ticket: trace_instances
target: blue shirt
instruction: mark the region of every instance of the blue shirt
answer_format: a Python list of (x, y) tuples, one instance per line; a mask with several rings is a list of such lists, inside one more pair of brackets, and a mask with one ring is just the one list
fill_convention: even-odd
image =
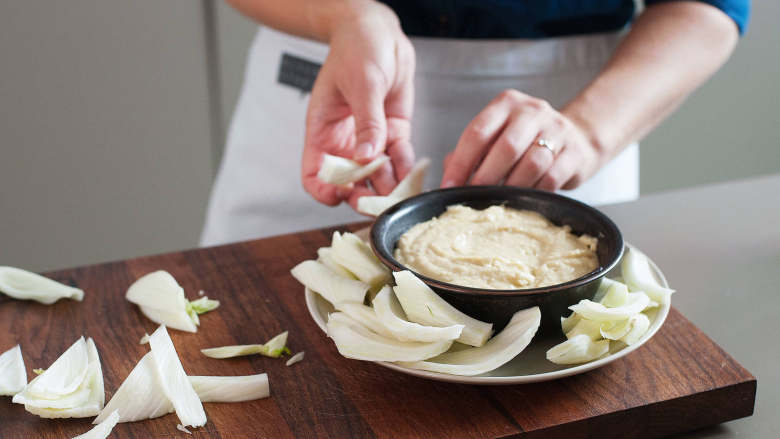
[[(616, 31), (630, 23), (635, 13), (634, 0), (416, 0), (381, 0), (396, 12), (407, 35), (418, 36), (460, 38), (539, 38)], [(746, 30), (750, 11), (750, 0), (698, 0), (720, 9), (734, 21), (741, 35)], [(670, 0), (645, 0), (646, 6)]]

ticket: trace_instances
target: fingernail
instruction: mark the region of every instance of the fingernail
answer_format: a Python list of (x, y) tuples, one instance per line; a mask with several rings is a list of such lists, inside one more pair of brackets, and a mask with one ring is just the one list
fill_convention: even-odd
[(456, 186), (456, 182), (452, 180), (446, 180), (446, 181), (442, 183), (441, 187), (444, 188), (448, 188)]
[(355, 159), (361, 160), (362, 159), (367, 159), (371, 157), (373, 149), (371, 143), (361, 143), (356, 149)]

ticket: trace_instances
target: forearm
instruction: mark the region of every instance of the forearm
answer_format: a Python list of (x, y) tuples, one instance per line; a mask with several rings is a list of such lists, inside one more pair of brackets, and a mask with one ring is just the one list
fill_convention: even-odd
[(584, 130), (595, 147), (603, 152), (602, 156), (607, 160), (615, 155), (627, 145), (642, 138), (675, 109), (687, 96), (707, 79), (724, 63), (735, 47), (738, 37), (737, 29), (733, 21), (720, 11), (706, 4), (691, 2), (669, 2), (651, 6), (642, 13), (603, 71), (573, 100), (561, 111)]
[(294, 0), (274, 1), (252, 0), (227, 0), (233, 7), (245, 15), (265, 25), (287, 33), (324, 42), (329, 41), (331, 34), (344, 20), (354, 20), (371, 15), (380, 16), (385, 19), (398, 21), (393, 12), (384, 5), (373, 0)]

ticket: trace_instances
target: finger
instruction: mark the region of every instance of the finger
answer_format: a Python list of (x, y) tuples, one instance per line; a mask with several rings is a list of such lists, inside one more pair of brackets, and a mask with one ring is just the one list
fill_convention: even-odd
[(367, 70), (359, 81), (345, 84), (344, 95), (354, 115), (355, 123), (356, 148), (354, 159), (361, 163), (367, 163), (384, 150), (386, 141), (387, 130), (384, 107), (384, 103), (387, 92), (387, 86), (381, 72), (371, 70)]
[(373, 187), (379, 195), (386, 195), (390, 193), (397, 184), (397, 181), (394, 175), (392, 163), (388, 162), (384, 164), (370, 176), (370, 180)]
[(536, 184), (535, 187), (542, 190), (551, 191), (555, 191), (564, 187), (571, 179), (575, 174), (581, 159), (580, 155), (573, 149), (564, 146), (557, 155), (552, 165)]
[(391, 161), (396, 181), (399, 182), (406, 176), (414, 165), (415, 155), (413, 148), (410, 142), (404, 140), (400, 140), (389, 145), (386, 152), (391, 159)]
[(492, 146), (487, 155), (475, 172), (471, 182), (474, 185), (483, 185), (498, 184), (505, 179), (519, 159), (523, 156), (531, 143), (539, 133), (538, 114), (521, 114), (509, 123)]
[(509, 116), (510, 108), (505, 100), (496, 99), (478, 114), (467, 126), (460, 138), (453, 154), (444, 170), (441, 187), (448, 187), (464, 185), (473, 171), (500, 133)]
[[(547, 148), (538, 145), (535, 138), (534, 140), (511, 172), (505, 183), (506, 185), (526, 187), (533, 187), (555, 161), (554, 153)], [(538, 138), (543, 138), (555, 142), (549, 137), (545, 137), (544, 131)]]

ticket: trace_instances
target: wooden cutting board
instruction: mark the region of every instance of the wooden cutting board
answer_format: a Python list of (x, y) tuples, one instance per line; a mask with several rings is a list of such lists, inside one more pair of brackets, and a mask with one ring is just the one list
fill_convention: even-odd
[[(149, 347), (138, 343), (142, 335), (157, 328), (123, 297), (129, 285), (140, 276), (158, 269), (170, 271), (192, 299), (200, 289), (223, 304), (218, 310), (201, 316), (201, 328), (197, 334), (169, 331), (188, 375), (243, 375), (268, 372), (272, 397), (246, 403), (204, 403), (209, 423), (193, 432), (193, 437), (233, 438), (342, 437), (469, 437), (588, 438), (661, 437), (753, 414), (757, 379), (673, 308), (661, 330), (636, 352), (592, 372), (552, 382), (511, 386), (474, 386), (434, 382), (397, 373), (374, 364), (342, 358), (307, 313), (302, 287), (289, 275), (289, 269), (302, 260), (316, 257), (316, 249), (329, 244), (332, 228), (287, 235), (218, 247), (179, 252), (48, 273), (50, 277), (86, 290), (83, 303), (64, 300), (50, 306), (0, 297), (0, 352), (20, 343), (30, 380), (33, 368), (46, 368), (81, 335), (93, 337), (100, 352), (108, 400)], [(46, 420), (32, 415), (6, 397), (0, 397), (0, 438), (69, 438), (89, 430), (91, 419)], [(199, 352), (200, 348), (264, 342), (285, 329), (290, 332), (288, 343), (293, 352), (306, 351), (305, 360), (289, 368), (283, 360), (257, 356), (226, 360), (209, 359)], [(157, 419), (117, 425), (110, 438), (190, 437), (175, 429), (179, 418), (172, 414)], [(683, 291), (678, 294), (698, 294), (703, 292)]]

